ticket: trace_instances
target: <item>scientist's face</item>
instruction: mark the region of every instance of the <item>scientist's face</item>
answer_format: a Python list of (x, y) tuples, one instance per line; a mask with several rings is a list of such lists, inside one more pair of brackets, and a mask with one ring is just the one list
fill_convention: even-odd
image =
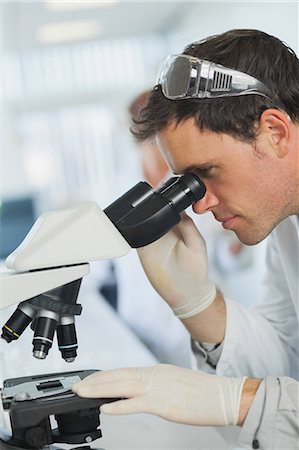
[(280, 164), (281, 160), (277, 155), (273, 153), (269, 136), (260, 133), (254, 146), (237, 140), (226, 134), (202, 131), (195, 125), (193, 119), (189, 119), (177, 125), (173, 123), (159, 132), (156, 138), (160, 149), (170, 168), (175, 174), (182, 174), (191, 171), (195, 172), (205, 183), (207, 190), (205, 197), (193, 205), (194, 212), (199, 214), (211, 211), (217, 221), (221, 222), (225, 229), (233, 230), (241, 242), (250, 245), (256, 244), (265, 238), (279, 222), (290, 214), (292, 199), (296, 189), (290, 170), (290, 164)]

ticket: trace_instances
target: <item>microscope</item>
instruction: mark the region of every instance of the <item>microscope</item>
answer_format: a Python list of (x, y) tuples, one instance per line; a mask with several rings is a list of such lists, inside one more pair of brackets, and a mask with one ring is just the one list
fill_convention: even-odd
[[(10, 271), (0, 273), (1, 293), (1, 309), (20, 302), (15, 311), (3, 326), (1, 337), (8, 343), (18, 339), (29, 324), (33, 332), (33, 357), (45, 360), (52, 346), (55, 333), (62, 358), (69, 364), (76, 359), (78, 346), (75, 325), (75, 316), (81, 314), (82, 306), (77, 301), (82, 278), (89, 273), (89, 261), (117, 258), (125, 255), (133, 248), (143, 247), (157, 240), (179, 223), (182, 212), (205, 195), (206, 188), (196, 174), (188, 173), (182, 176), (171, 178), (155, 190), (147, 182), (140, 182), (102, 211), (95, 202), (85, 202), (69, 208), (44, 214), (39, 217), (20, 246), (6, 260), (6, 266)], [(71, 385), (95, 371), (87, 370), (5, 380), (1, 394), (3, 408), (9, 411), (12, 433), (5, 443), (16, 448), (39, 449), (57, 442), (75, 444), (88, 443), (101, 436), (99, 417), (100, 404), (116, 399), (81, 399), (71, 392)], [(53, 430), (50, 419), (54, 415), (58, 426)]]

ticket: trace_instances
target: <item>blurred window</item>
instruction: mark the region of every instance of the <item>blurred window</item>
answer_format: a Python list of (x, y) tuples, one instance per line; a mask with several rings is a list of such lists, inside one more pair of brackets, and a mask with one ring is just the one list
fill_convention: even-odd
[(23, 240), (35, 221), (35, 215), (34, 200), (30, 196), (25, 198), (20, 198), (3, 200), (0, 206), (0, 258), (3, 259), (7, 257)]
[(132, 140), (126, 115), (127, 105), (136, 92), (154, 85), (158, 66), (166, 51), (163, 38), (157, 35), (147, 35), (101, 40), (78, 44), (41, 47), (25, 50), (21, 52), (7, 52), (4, 58), (4, 73), (5, 105), (11, 115), (12, 134), (18, 138), (18, 146), (29, 188), (37, 192), (46, 209), (64, 206), (69, 203), (88, 199), (97, 201), (101, 204), (105, 201), (109, 183), (119, 167), (126, 163), (130, 157)]

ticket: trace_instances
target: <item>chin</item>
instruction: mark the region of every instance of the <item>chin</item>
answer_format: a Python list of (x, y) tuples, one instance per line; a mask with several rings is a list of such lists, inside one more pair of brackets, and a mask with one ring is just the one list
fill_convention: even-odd
[(267, 232), (262, 232), (261, 230), (257, 230), (255, 231), (251, 230), (250, 232), (241, 232), (235, 231), (236, 234), (241, 243), (246, 244), (244, 245), (252, 246), (260, 243), (261, 242), (270, 234), (271, 230)]
[(264, 240), (266, 238), (259, 238), (261, 239), (253, 238), (247, 238), (249, 239), (244, 239), (240, 240), (242, 239), (239, 240), (244, 244), (248, 246), (253, 246), (258, 244)]

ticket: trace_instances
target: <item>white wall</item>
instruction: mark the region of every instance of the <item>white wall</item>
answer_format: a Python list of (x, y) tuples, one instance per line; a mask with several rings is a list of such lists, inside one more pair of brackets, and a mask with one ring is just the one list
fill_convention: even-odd
[(261, 2), (257, 1), (241, 1), (229, 2), (225, 1), (217, 2), (212, 1), (206, 2), (186, 3), (187, 14), (182, 20), (178, 28), (176, 45), (180, 46), (177, 51), (181, 50), (185, 45), (210, 35), (217, 34), (235, 28), (251, 28), (258, 29), (273, 35), (279, 38), (288, 44), (293, 49), (298, 52), (299, 48), (299, 3), (296, 1), (282, 1), (278, 2), (268, 1)]

